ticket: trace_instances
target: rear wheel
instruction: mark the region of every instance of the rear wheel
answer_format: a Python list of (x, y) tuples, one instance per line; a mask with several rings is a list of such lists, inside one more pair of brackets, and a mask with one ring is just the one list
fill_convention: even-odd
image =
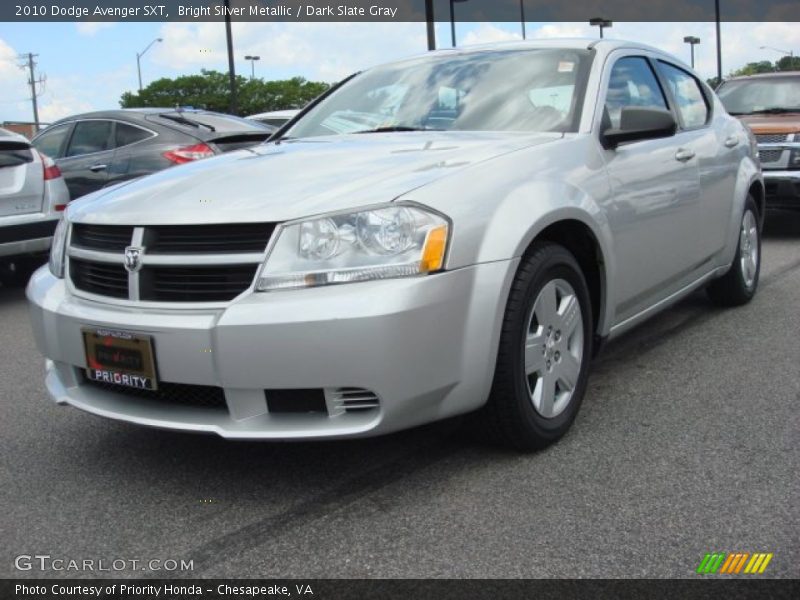
[(711, 300), (716, 304), (722, 306), (736, 306), (744, 304), (750, 301), (756, 293), (759, 279), (761, 262), (761, 232), (759, 227), (758, 214), (755, 202), (752, 196), (748, 196), (740, 224), (739, 239), (735, 256), (729, 271), (723, 276), (709, 284), (707, 292)]
[(480, 414), (481, 425), (494, 441), (522, 450), (542, 448), (562, 437), (570, 427), (578, 411), (585, 391), (592, 344), (592, 315), (587, 285), (577, 261), (564, 247), (550, 242), (535, 243), (520, 265), (511, 290), (503, 323), (494, 380), (489, 401)]

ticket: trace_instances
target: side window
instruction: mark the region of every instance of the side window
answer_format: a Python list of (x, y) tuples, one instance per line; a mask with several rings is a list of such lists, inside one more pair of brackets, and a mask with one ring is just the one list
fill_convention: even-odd
[(34, 147), (40, 152), (52, 158), (59, 158), (65, 139), (71, 126), (69, 122), (48, 129), (35, 139), (33, 143)]
[(703, 126), (708, 120), (709, 112), (705, 98), (698, 83), (694, 77), (685, 71), (666, 62), (659, 61), (659, 69), (666, 80), (668, 86), (675, 100), (685, 128), (690, 129)]
[(153, 136), (153, 134), (148, 131), (138, 127), (119, 122), (117, 122), (115, 132), (115, 147), (119, 147), (126, 146)]
[(627, 57), (617, 60), (611, 72), (605, 106), (612, 127), (619, 128), (622, 108), (631, 106), (638, 107), (668, 109), (664, 94), (648, 61), (642, 57)]
[(78, 122), (71, 137), (65, 156), (70, 157), (103, 151), (110, 148), (112, 122), (103, 120), (89, 120)]

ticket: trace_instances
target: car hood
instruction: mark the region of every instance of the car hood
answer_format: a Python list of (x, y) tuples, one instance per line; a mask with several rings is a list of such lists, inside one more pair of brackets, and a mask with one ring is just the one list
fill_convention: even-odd
[(561, 134), (478, 133), (470, 132), (404, 132), (395, 133), (356, 134), (275, 142), (165, 170), (108, 190), (103, 190), (72, 203), (68, 210), (68, 219), (84, 223), (140, 225), (275, 221), (283, 221), (322, 213), (391, 201), (426, 184), (501, 155), (562, 138)]
[(768, 114), (760, 115), (744, 115), (737, 117), (743, 122), (756, 134), (781, 134), (800, 133), (800, 113), (787, 113), (772, 115)]

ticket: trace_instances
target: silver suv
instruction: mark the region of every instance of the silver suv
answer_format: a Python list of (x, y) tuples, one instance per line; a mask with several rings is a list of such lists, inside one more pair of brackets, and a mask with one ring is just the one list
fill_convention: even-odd
[(478, 410), (478, 421), (494, 438), (520, 449), (539, 448), (561, 437), (574, 420), (585, 392), (590, 360), (603, 340), (616, 336), (703, 285), (716, 303), (732, 306), (750, 301), (758, 285), (764, 189), (749, 131), (725, 111), (712, 91), (683, 63), (651, 47), (614, 41), (556, 40), (437, 52), (364, 71), (329, 92), (268, 144), (165, 171), (88, 197), (72, 205), (57, 233), (49, 266), (35, 273), (28, 287), (36, 341), (47, 359), (46, 387), (54, 400), (100, 415), (149, 426), (215, 433), (227, 438), (272, 439), (344, 438), (380, 434)]
[(47, 255), (56, 225), (69, 200), (69, 194), (60, 171), (51, 159), (37, 152), (26, 138), (0, 127), (0, 278), (22, 279), (30, 274), (29, 265), (42, 265), (47, 259)]

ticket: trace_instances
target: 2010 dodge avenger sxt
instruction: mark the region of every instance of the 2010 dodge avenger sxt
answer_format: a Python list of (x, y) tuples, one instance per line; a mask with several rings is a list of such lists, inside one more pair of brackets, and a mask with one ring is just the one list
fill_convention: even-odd
[(71, 205), (57, 231), (49, 266), (35, 273), (27, 290), (37, 344), (47, 358), (46, 387), (54, 400), (100, 415), (144, 425), (215, 433), (228, 438), (273, 439), (341, 438), (380, 434), (478, 410), (479, 421), (496, 439), (521, 449), (542, 447), (563, 435), (573, 422), (584, 395), (590, 359), (601, 342), (624, 331), (703, 285), (719, 305), (749, 302), (758, 285), (764, 192), (752, 137), (687, 66), (651, 47), (614, 41), (560, 40), (437, 52), (361, 72), (320, 99), (269, 143), (163, 172), (92, 195)]

